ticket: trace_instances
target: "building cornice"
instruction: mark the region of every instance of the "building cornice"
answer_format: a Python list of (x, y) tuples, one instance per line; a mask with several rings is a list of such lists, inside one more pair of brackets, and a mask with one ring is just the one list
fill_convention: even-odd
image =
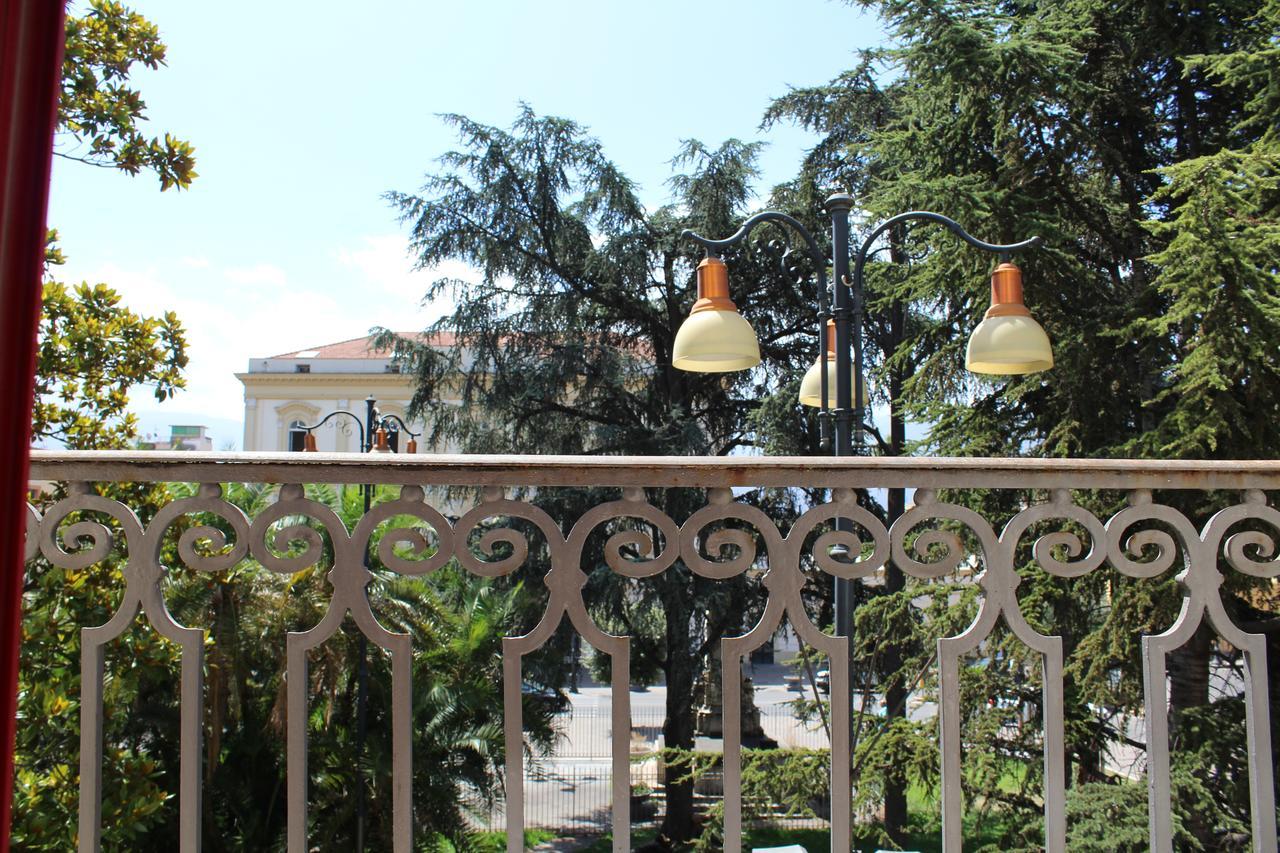
[(413, 377), (407, 374), (389, 373), (328, 373), (322, 374), (300, 373), (236, 373), (235, 376), (246, 386), (282, 385), (305, 386), (329, 386), (358, 384), (362, 386), (411, 386)]

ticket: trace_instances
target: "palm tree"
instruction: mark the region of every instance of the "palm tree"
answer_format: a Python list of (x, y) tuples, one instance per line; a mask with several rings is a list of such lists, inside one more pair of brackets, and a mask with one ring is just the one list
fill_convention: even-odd
[[(489, 806), (498, 794), (504, 760), (502, 722), (493, 709), (501, 707), (501, 639), (519, 631), (526, 593), (522, 585), (472, 576), (452, 562), (431, 574), (410, 577), (389, 570), (377, 558), (378, 544), (388, 530), (423, 524), (416, 518), (398, 515), (378, 526), (369, 543), (370, 601), (375, 616), (387, 630), (410, 635), (412, 649), (414, 828), (419, 840), (443, 835), (460, 848), (467, 846), (467, 809)], [(316, 564), (291, 576), (275, 574), (249, 558), (223, 572), (209, 575), (185, 571), (172, 572), (166, 595), (176, 618), (185, 624), (208, 626), (206, 711), (205, 846), (209, 851), (281, 848), (285, 829), (284, 681), (286, 632), (316, 626), (329, 606), (328, 573), (334, 552), (328, 540)], [(367, 708), (368, 738), (362, 750), (356, 739), (359, 636), (348, 618), (351, 629), (338, 632), (312, 653), (309, 670), (310, 707), (309, 748), (311, 843), (320, 851), (353, 849), (355, 788), (362, 776), (368, 786), (367, 848), (391, 849), (390, 658), (375, 651), (369, 659)], [(364, 513), (359, 489), (314, 485), (306, 488), (306, 497), (333, 512), (349, 532)], [(277, 499), (274, 487), (230, 484), (223, 497), (253, 519)], [(549, 708), (531, 706), (524, 711), (532, 748), (547, 748), (551, 739)], [(375, 490), (374, 505), (398, 497), (394, 489)], [(321, 529), (313, 518), (287, 517), (279, 525), (309, 524)], [(232, 533), (226, 521), (210, 517), (197, 520)], [(190, 487), (175, 487), (175, 494), (190, 494)]]

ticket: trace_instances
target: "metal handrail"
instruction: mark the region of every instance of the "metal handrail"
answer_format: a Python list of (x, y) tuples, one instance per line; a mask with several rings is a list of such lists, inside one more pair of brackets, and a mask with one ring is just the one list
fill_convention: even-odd
[(586, 484), (665, 487), (804, 486), (818, 488), (949, 488), (954, 487), (1032, 489), (1074, 488), (1133, 489), (1280, 489), (1280, 460), (1207, 461), (1185, 460), (935, 457), (712, 457), (419, 454), (415, 455), (320, 453), (116, 451), (67, 451), (33, 450), (29, 476), (35, 481), (357, 483), (493, 486), (570, 486)]

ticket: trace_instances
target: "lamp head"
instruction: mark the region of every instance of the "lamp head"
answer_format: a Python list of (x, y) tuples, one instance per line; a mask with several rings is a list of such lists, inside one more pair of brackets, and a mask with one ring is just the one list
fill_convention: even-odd
[(750, 369), (761, 361), (756, 336), (750, 325), (741, 316), (729, 296), (727, 269), (721, 258), (709, 255), (699, 265), (697, 272), (698, 299), (693, 306), (690, 316), (678, 330), (673, 346), (672, 363), (678, 369), (696, 372), (724, 372)]
[(303, 452), (317, 452), (317, 443), (314, 434), (309, 430), (305, 432)]
[[(828, 320), (826, 327), (826, 344), (825, 351), (806, 372), (801, 383), (799, 393), (799, 401), (802, 405), (817, 408), (822, 408), (821, 379), (821, 370), (827, 370), (827, 409), (835, 409), (837, 404), (836, 382), (835, 327), (834, 320)], [(869, 404), (869, 386), (864, 380), (862, 402), (863, 408)], [(850, 373), (851, 391), (851, 400), (856, 400), (856, 379), (851, 369)]]
[(1053, 355), (1049, 340), (1043, 329), (1031, 316), (1023, 301), (1021, 271), (1013, 263), (1000, 263), (992, 275), (992, 303), (983, 320), (970, 336), (966, 353), (966, 369), (976, 373), (1003, 375), (1018, 375), (1046, 370), (1053, 366)]

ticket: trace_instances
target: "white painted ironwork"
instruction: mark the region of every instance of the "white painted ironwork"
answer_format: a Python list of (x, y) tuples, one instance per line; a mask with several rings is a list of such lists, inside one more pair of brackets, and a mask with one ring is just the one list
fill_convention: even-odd
[[(1168, 654), (1185, 643), (1205, 620), (1244, 655), (1253, 846), (1257, 852), (1277, 849), (1264, 638), (1232, 624), (1221, 601), (1222, 566), (1260, 579), (1280, 576), (1276, 542), (1280, 513), (1268, 506), (1264, 489), (1280, 489), (1280, 463), (1162, 463), (1107, 460), (626, 459), (551, 457), (385, 457), (35, 452), (32, 477), (69, 483), (67, 496), (41, 514), (29, 510), (26, 552), (68, 569), (87, 568), (122, 546), (125, 552), (123, 599), (108, 623), (82, 629), (80, 850), (93, 853), (100, 845), (104, 646), (131, 627), (138, 614), (182, 650), (179, 849), (192, 853), (200, 847), (203, 629), (178, 624), (166, 608), (162, 586), (161, 541), (178, 517), (195, 513), (217, 515), (234, 531), (232, 539), (206, 524), (182, 532), (177, 553), (186, 569), (223, 572), (249, 555), (273, 572), (290, 574), (318, 565), (329, 543), (331, 598), (319, 624), (287, 637), (287, 756), (288, 850), (307, 851), (307, 653), (331, 638), (349, 615), (364, 636), (389, 653), (392, 663), (393, 842), (396, 853), (412, 850), (411, 733), (411, 637), (383, 628), (370, 607), (364, 554), (377, 528), (394, 517), (412, 516), (427, 528), (397, 528), (381, 538), (377, 555), (390, 571), (412, 576), (436, 571), (452, 559), (474, 574), (495, 578), (513, 572), (526, 562), (532, 544), (513, 519), (537, 530), (550, 557), (545, 610), (530, 633), (502, 641), (508, 851), (523, 850), (523, 753), (521, 674), (523, 657), (543, 646), (566, 618), (583, 640), (611, 657), (613, 850), (629, 851), (630, 640), (597, 627), (584, 600), (584, 548), (593, 532), (605, 532), (604, 558), (611, 571), (632, 579), (660, 575), (679, 561), (701, 577), (723, 581), (765, 564), (766, 609), (744, 635), (723, 638), (725, 850), (742, 850), (741, 659), (770, 638), (786, 618), (803, 641), (831, 656), (831, 850), (849, 850), (851, 825), (849, 645), (812, 624), (801, 597), (807, 566), (834, 577), (867, 580), (891, 560), (913, 578), (939, 578), (976, 559), (982, 603), (966, 630), (938, 640), (943, 849), (955, 853), (962, 845), (960, 661), (987, 641), (999, 620), (1043, 661), (1044, 833), (1047, 851), (1066, 850), (1063, 640), (1034, 631), (1019, 608), (1016, 553), (1029, 529), (1060, 525), (1030, 545), (1035, 564), (1053, 577), (1079, 578), (1106, 564), (1132, 578), (1155, 578), (1181, 558), (1182, 612), (1164, 633), (1143, 638), (1151, 850), (1172, 851), (1166, 676)], [(528, 501), (507, 498), (504, 488), (598, 485), (622, 486), (621, 496), (572, 519), (555, 519)], [(303, 482), (400, 484), (398, 499), (378, 504), (349, 529), (333, 511), (303, 494)], [(197, 496), (171, 501), (145, 527), (129, 506), (93, 493), (90, 482), (199, 482)], [(731, 486), (830, 487), (830, 498), (785, 525), (733, 497)], [(939, 501), (937, 488), (966, 486), (1019, 490), (1024, 507), (997, 533), (991, 521), (964, 507)], [(1201, 530), (1175, 508), (1155, 503), (1152, 489), (1239, 489), (1241, 501), (1216, 513)], [(915, 487), (915, 504), (888, 529), (854, 499), (857, 487)], [(708, 503), (679, 524), (646, 499), (644, 487), (706, 487)], [(277, 501), (251, 519), (223, 497), (218, 482), (283, 482)], [(423, 485), (481, 486), (481, 501), (453, 524), (428, 503)], [(1071, 488), (1125, 489), (1131, 505), (1103, 522), (1073, 502)], [(845, 519), (852, 531), (829, 530), (834, 519)]]

